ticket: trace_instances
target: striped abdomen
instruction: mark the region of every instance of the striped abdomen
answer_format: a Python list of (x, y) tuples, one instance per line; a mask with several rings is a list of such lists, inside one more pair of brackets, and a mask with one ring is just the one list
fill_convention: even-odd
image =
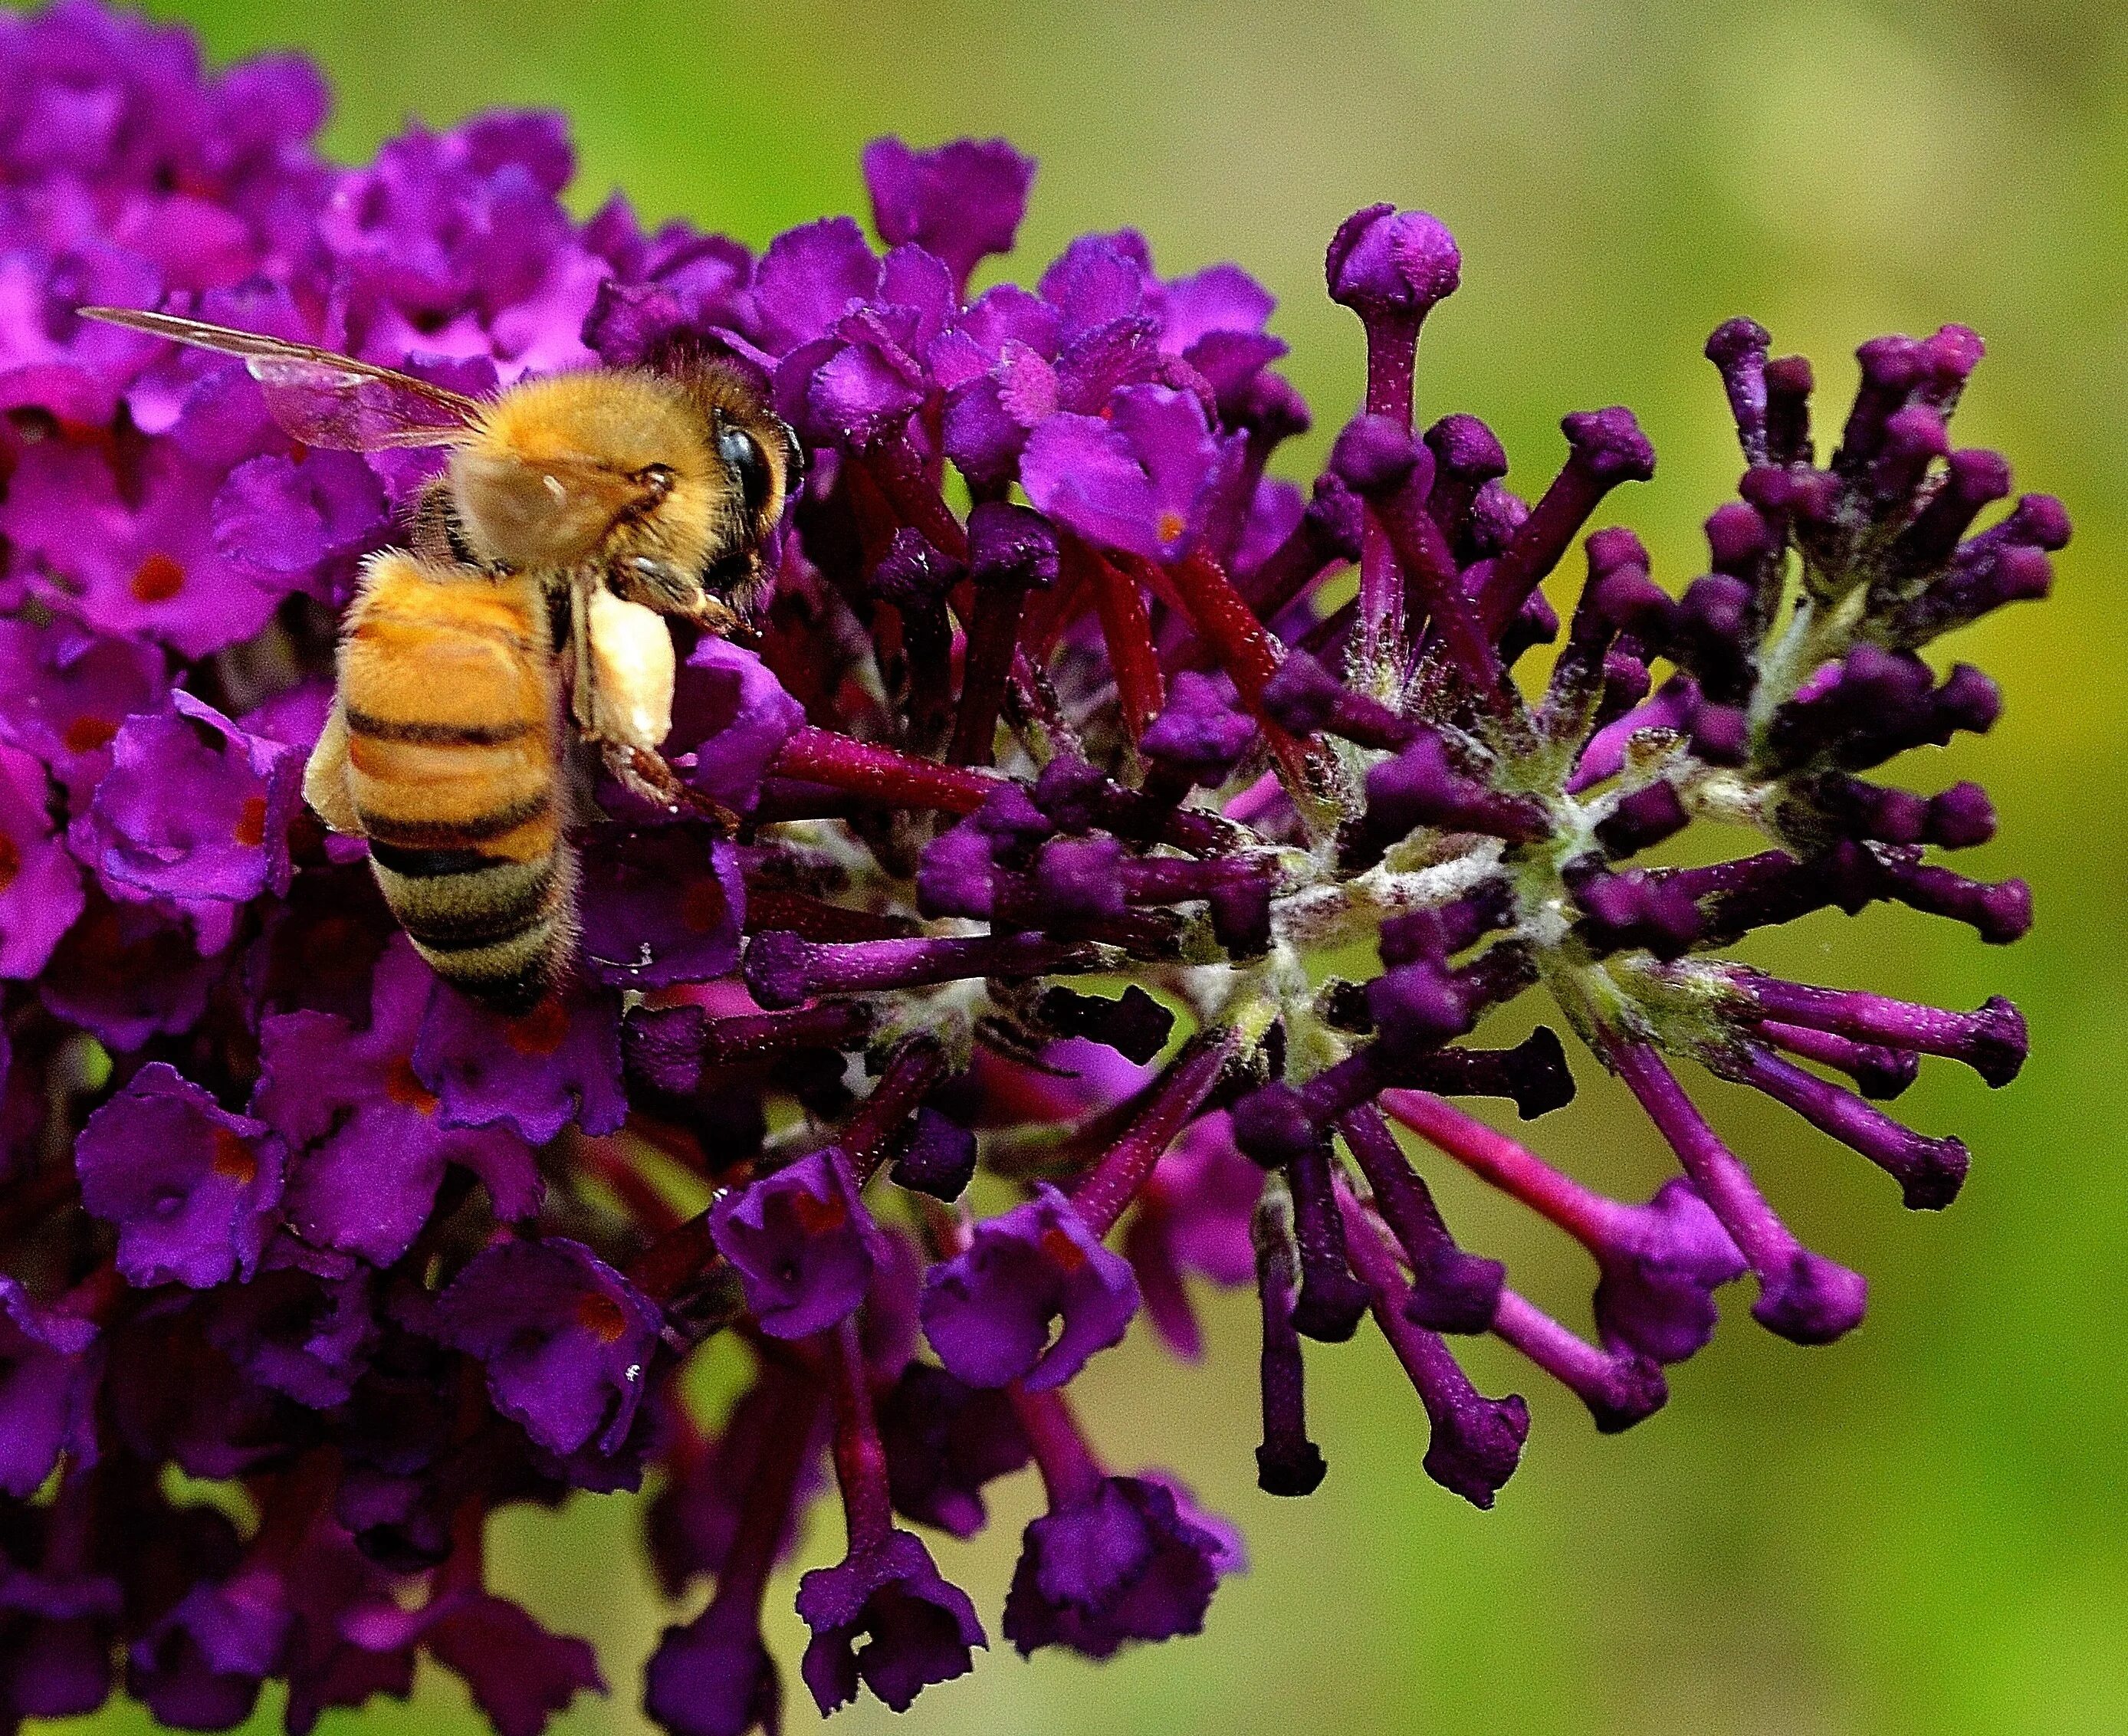
[(572, 942), (573, 857), (565, 842), (558, 685), (544, 604), (535, 585), (388, 552), (372, 562), (340, 647), (339, 697), (346, 732), (348, 794), (386, 901), (436, 973), (471, 995), (508, 1011), (529, 1008), (554, 979)]

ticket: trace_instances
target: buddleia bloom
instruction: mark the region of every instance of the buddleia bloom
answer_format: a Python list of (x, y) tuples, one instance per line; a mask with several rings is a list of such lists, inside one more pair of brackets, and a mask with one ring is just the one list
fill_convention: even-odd
[[(1736, 961), (1745, 937), (1813, 912), (1890, 902), (2008, 943), (2031, 923), (2028, 892), (1945, 865), (1996, 829), (1980, 789), (1909, 790), (1905, 755), (1993, 723), (1997, 689), (1936, 643), (1997, 606), (2045, 595), (2067, 516), (1950, 429), (1982, 346), (1964, 328), (1867, 342), (1851, 407), (1814, 406), (1811, 368), (1740, 319), (1708, 342), (1744, 467), (1706, 522), (1706, 572), (1673, 586), (1604, 509), (1656, 460), (1629, 410), (1582, 408), (1518, 468), (1474, 415), (1416, 415), (1418, 340), (1461, 277), (1454, 238), (1424, 212), (1370, 206), (1329, 240), (1326, 291), (1358, 320), (1366, 391), (1307, 490), (1271, 472), (1313, 413), (1280, 373), (1271, 297), (1237, 265), (1167, 277), (1134, 230), (1082, 235), (1038, 270), (978, 269), (1012, 249), (1034, 166), (1002, 141), (867, 150), (873, 229), (834, 216), (749, 247), (678, 224), (648, 232), (619, 197), (580, 222), (561, 203), (572, 155), (556, 118), (512, 113), (398, 136), (352, 168), (315, 154), (325, 88), (293, 59), (207, 71), (184, 34), (78, 3), (0, 25), (0, 961), (7, 1072), (0, 1103), (0, 1465), (5, 1716), (80, 1715), (121, 1689), (183, 1728), (232, 1726), (275, 1680), (299, 1734), (328, 1709), (409, 1692), (421, 1658), (457, 1672), (504, 1736), (528, 1736), (603, 1676), (588, 1644), (548, 1630), (487, 1583), (482, 1535), (504, 1507), (646, 1487), (644, 1564), (674, 1608), (635, 1694), (674, 1736), (777, 1729), (786, 1680), (829, 1710), (867, 1694), (900, 1710), (994, 1643), (1094, 1656), (1199, 1630), (1244, 1557), (1235, 1526), (1078, 1412), (1075, 1381), (1134, 1330), (1195, 1358), (1204, 1285), (1254, 1292), (1261, 1422), (1204, 1451), (1252, 1457), (1270, 1495), (1304, 1496), (1337, 1467), (1306, 1416), (1307, 1364), (1365, 1329), (1388, 1340), (1429, 1431), (1424, 1473), (1482, 1508), (1514, 1473), (1530, 1428), (1523, 1398), (1476, 1388), (1459, 1352), (1489, 1333), (1619, 1430), (1665, 1402), (1665, 1370), (1708, 1342), (1730, 1286), (1768, 1330), (1818, 1344), (1861, 1320), (1864, 1278), (1803, 1240), (1698, 1106), (1705, 1077), (1757, 1089), (1888, 1174), (1910, 1207), (1949, 1205), (1969, 1154), (1884, 1108), (1936, 1057), (2007, 1084), (2026, 1051), (2013, 1007), (1944, 1011), (1877, 994), (1854, 951), (1797, 983)], [(581, 815), (582, 942), (565, 989), (511, 1018), (441, 987), (392, 925), (362, 853), (303, 809), (300, 769), (327, 715), (335, 628), (366, 556), (395, 542), (435, 458), (306, 450), (283, 433), (241, 366), (77, 318), (84, 302), (159, 308), (343, 351), (472, 393), (557, 369), (721, 357), (755, 375), (807, 449), (751, 639), (682, 637), (668, 760), (736, 828), (601, 791)], [(1443, 1216), (1432, 1180), (1458, 1165), (1553, 1223), (1589, 1256), (1587, 1317), (1554, 1319)], [(1578, 1180), (1570, 1042), (1624, 1082), (1678, 1160), (1651, 1198), (1613, 1199)], [(1042, 1482), (1003, 1607), (979, 1610), (951, 1577), (1001, 1477)], [(816, 1500), (839, 1500), (843, 1544), (801, 1563), (802, 1656), (763, 1640), (763, 1599)], [(684, 1402), (689, 1359), (716, 1335), (742, 1346), (750, 1383), (714, 1425)], [(1665, 848), (1703, 821), (1760, 837), (1726, 860)], [(1546, 1010), (1513, 1048), (1475, 1036), (1492, 1011), (1524, 999)], [(1473, 1098), (1543, 1125), (1513, 1136)]]

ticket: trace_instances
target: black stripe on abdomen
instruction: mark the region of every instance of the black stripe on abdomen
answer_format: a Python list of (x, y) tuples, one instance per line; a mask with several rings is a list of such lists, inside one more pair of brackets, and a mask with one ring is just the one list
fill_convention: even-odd
[(473, 849), (411, 849), (373, 839), (370, 841), (371, 858), (397, 874), (410, 879), (430, 879), (445, 875), (475, 873), (485, 868), (503, 865), (508, 859), (489, 856)]
[(528, 720), (483, 725), (387, 719), (347, 706), (343, 714), (350, 733), (373, 740), (427, 746), (496, 746), (519, 740), (533, 732), (536, 724)]
[(553, 800), (552, 789), (544, 789), (532, 797), (485, 814), (459, 820), (443, 821), (401, 819), (375, 814), (357, 805), (357, 815), (365, 833), (373, 840), (420, 851), (448, 851), (504, 835), (549, 813)]
[(372, 842), (373, 866), (390, 908), (411, 937), (440, 951), (471, 951), (509, 941), (538, 924), (553, 908), (561, 866), (558, 853), (528, 862), (485, 856), (475, 851), (411, 851)]

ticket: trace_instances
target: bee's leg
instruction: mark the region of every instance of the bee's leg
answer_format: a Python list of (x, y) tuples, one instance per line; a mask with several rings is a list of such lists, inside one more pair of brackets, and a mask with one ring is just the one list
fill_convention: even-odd
[(603, 741), (600, 745), (607, 768), (625, 789), (648, 804), (709, 821), (724, 837), (736, 836), (743, 823), (738, 813), (686, 785), (658, 752), (622, 743)]

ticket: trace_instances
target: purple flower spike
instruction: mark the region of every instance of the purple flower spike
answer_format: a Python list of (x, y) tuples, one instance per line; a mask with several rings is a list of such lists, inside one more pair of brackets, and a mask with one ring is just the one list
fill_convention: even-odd
[(1011, 251), (1034, 175), (1036, 164), (1002, 140), (955, 141), (929, 151), (914, 151), (898, 139), (883, 137), (865, 147), (862, 164), (878, 232), (891, 246), (913, 242), (947, 263), (962, 292), (975, 266), (986, 256)]
[(95, 1349), (98, 1330), (92, 1321), (40, 1307), (14, 1278), (0, 1274), (0, 1489), (23, 1501), (36, 1494), (64, 1452), (85, 1465), (96, 1457), (93, 1413), (97, 1368)]
[(905, 1712), (923, 1687), (964, 1675), (972, 1666), (971, 1650), (987, 1643), (969, 1599), (939, 1575), (925, 1546), (911, 1534), (895, 1530), (876, 1544), (857, 1549), (836, 1567), (812, 1569), (800, 1582), (796, 1609), (813, 1632), (801, 1665), (804, 1679), (824, 1714), (856, 1699), (861, 1681), (891, 1710)]
[(485, 1363), (489, 1392), (499, 1411), (521, 1424), (532, 1440), (551, 1453), (567, 1456), (588, 1446), (601, 1454), (615, 1454), (627, 1440), (645, 1387), (645, 1371), (662, 1323), (657, 1310), (625, 1278), (577, 1241), (551, 1237), (542, 1241), (505, 1240), (477, 1255), (439, 1298), (436, 1313), (444, 1341)]
[(848, 1316), (863, 1299), (876, 1266), (883, 1257), (882, 1237), (857, 1194), (842, 1155), (831, 1147), (722, 1197), (710, 1212), (711, 1231), (718, 1249), (739, 1273), (749, 1306), (766, 1331), (776, 1337), (802, 1338), (833, 1326)]
[(172, 1282), (205, 1289), (240, 1274), (250, 1278), (277, 1215), (286, 1157), (281, 1140), (262, 1122), (223, 1111), (210, 1094), (159, 1061), (144, 1067), (121, 1093), (95, 1112), (76, 1145), (85, 1208), (119, 1227), (118, 1264), (129, 1283), (143, 1287)]
[[(1708, 342), (1745, 467), (1730, 500), (1701, 502), (1707, 569), (1674, 579), (1598, 509), (1655, 455), (1624, 407), (1566, 416), (1565, 467), (1537, 493), (1473, 415), (1413, 420), (1419, 334), (1461, 276), (1456, 240), (1428, 214), (1369, 206), (1329, 241), (1325, 285), (1365, 331), (1366, 389), (1309, 486), (1270, 471), (1323, 411), (1279, 373), (1273, 296), (1237, 263), (1164, 277), (1137, 230), (1069, 237), (1048, 267), (998, 268), (1025, 216), (1033, 165), (1003, 141), (874, 142), (862, 158), (874, 229), (831, 215), (750, 248), (677, 221), (648, 230), (620, 194), (580, 221), (562, 117), (504, 113), (404, 133), (351, 167), (316, 151), (330, 93), (294, 57), (214, 68), (186, 32), (71, 0), (0, 26), (0, 1722), (95, 1712), (118, 1685), (164, 1724), (226, 1728), (278, 1695), (291, 1730), (412, 1687), (421, 1653), (459, 1674), (499, 1736), (534, 1736), (600, 1674), (591, 1653), (486, 1589), (487, 1520), (654, 1478), (650, 1560), (672, 1597), (715, 1582), (648, 1661), (643, 1705), (672, 1736), (773, 1735), (783, 1712), (767, 1585), (803, 1539), (831, 1445), (848, 1558), (804, 1579), (805, 1680), (824, 1706), (871, 1687), (892, 1707), (968, 1667), (982, 1629), (895, 1516), (973, 1535), (994, 1480), (1035, 1459), (1046, 1487), (1005, 1611), (1013, 1641), (1097, 1656), (1196, 1629), (1239, 1544), (1162, 1475), (1112, 1475), (1080, 1435), (1062, 1389), (1136, 1315), (1183, 1361), (1216, 1353), (1199, 1289), (1256, 1283), (1262, 1488), (1299, 1496), (1323, 1481), (1303, 1366), (1372, 1313), (1428, 1415), (1428, 1474), (1482, 1506), (1519, 1463), (1527, 1410), (1478, 1393), (1440, 1333), (1490, 1331), (1620, 1429), (1664, 1401), (1663, 1368), (1708, 1342), (1721, 1285), (1755, 1273), (1759, 1318), (1799, 1341), (1834, 1339), (1861, 1317), (1864, 1280), (1802, 1247), (1680, 1088), (1678, 1059), (1773, 1096), (1893, 1174), (1913, 1206), (1947, 1203), (1968, 1154), (1881, 1111), (1936, 1055), (2007, 1085), (2028, 1045), (2007, 1001), (1955, 1012), (1765, 977), (1723, 955), (1762, 928), (1884, 902), (2013, 942), (2032, 921), (2031, 889), (1945, 866), (2009, 827), (1977, 784), (1940, 790), (1891, 761), (1993, 724), (2005, 695), (1939, 639), (2052, 586), (2069, 514), (1952, 426), (1983, 346), (1964, 326), (1864, 344), (1854, 406), (1812, 409), (1812, 369), (1737, 319)], [(694, 799), (647, 805), (606, 777), (563, 792), (576, 921), (549, 999), (516, 1019), (464, 1002), (409, 948), (363, 857), (301, 803), (363, 560), (393, 542), (435, 543), (439, 451), (353, 451), (313, 401), (224, 356), (82, 314), (150, 308), (353, 356), (482, 401), (577, 369), (729, 370), (793, 431), (790, 510), (706, 579), (747, 620), (729, 635), (682, 623), (666, 757)], [(1458, 1245), (1386, 1117), (1578, 1241), (1594, 1260), (1594, 1333), (1518, 1296), (1484, 1249)], [(1596, 1194), (1573, 1176), (1571, 1032), (1629, 1084), (1684, 1166), (1644, 1204)], [(724, 1332), (759, 1352), (753, 1384), (715, 1440), (680, 1405), (697, 1348)], [(497, 896), (524, 833), (416, 853), (435, 898)], [(1543, 1117), (1556, 1164), (1458, 1107), (1478, 1096)], [(245, 1525), (164, 1487), (168, 1468), (245, 1486)], [(1561, 1012), (1509, 1014), (1522, 1043), (1478, 1047), (1478, 1021), (1533, 991)], [(1573, 605), (1548, 581), (1580, 541), (1588, 572)], [(1718, 824), (1760, 835), (1734, 854), (1693, 835)]]
[(1030, 1392), (1048, 1391), (1071, 1379), (1093, 1354), (1120, 1341), (1138, 1307), (1138, 1289), (1128, 1263), (1104, 1247), (1062, 1194), (1044, 1183), (1030, 1202), (976, 1225), (970, 1247), (928, 1274), (921, 1307), (923, 1329), (947, 1370), (971, 1386), (987, 1389), (1020, 1380)]

